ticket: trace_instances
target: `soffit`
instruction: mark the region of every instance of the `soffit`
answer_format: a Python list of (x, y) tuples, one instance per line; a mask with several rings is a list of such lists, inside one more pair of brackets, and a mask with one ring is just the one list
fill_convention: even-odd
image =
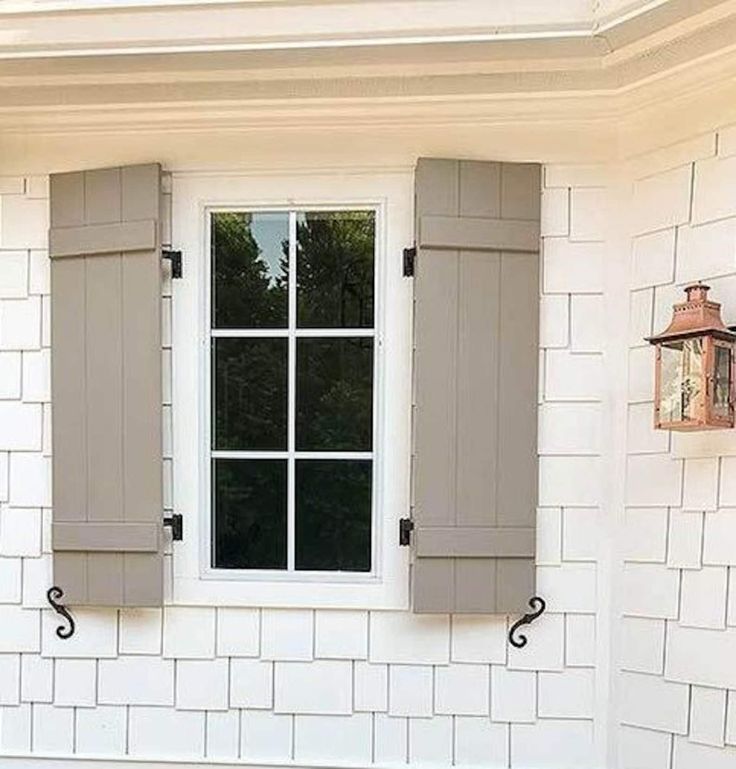
[[(276, 0), (255, 2), (116, 4), (112, 10), (103, 2), (87, 3), (84, 11), (59, 9), (80, 3), (35, 3), (36, 13), (8, 13), (8, 8), (27, 9), (28, 3), (9, 3), (0, 12), (0, 130), (34, 130), (57, 125), (94, 127), (120, 118), (133, 124), (137, 116), (160, 123), (176, 115), (204, 121), (226, 114), (232, 118), (280, 121), (287, 116), (343, 114), (346, 120), (366, 107), (364, 120), (400, 120), (403, 115), (420, 114), (425, 105), (449, 120), (452, 110), (436, 110), (438, 104), (456, 105), (458, 119), (469, 119), (469, 114), (502, 114), (502, 109), (551, 116), (574, 107), (579, 115), (603, 117), (633, 106), (642, 95), (681, 93), (676, 83), (683, 78), (691, 89), (699, 87), (692, 71), (702, 70), (710, 78), (732, 76), (731, 55), (736, 49), (736, 0), (670, 0), (652, 3), (600, 3), (607, 18), (584, 17), (594, 3), (574, 1), (564, 4), (525, 0), (517, 8), (538, 14), (536, 26), (520, 24), (525, 15), (509, 15), (507, 3), (482, 3), (471, 0), (361, 0), (360, 6), (372, 10), (366, 17), (353, 0)], [(295, 37), (293, 25), (284, 24), (280, 38), (267, 34), (271, 16), (263, 16), (246, 41), (241, 33), (210, 37), (237, 14), (244, 20), (254, 10), (309, 19), (312, 26)], [(326, 10), (340, 17), (329, 35), (325, 34)], [(554, 20), (549, 8), (565, 7), (570, 18)], [(200, 29), (191, 22), (210, 14), (217, 16)], [(396, 22), (385, 14), (406, 11)], [(416, 12), (433, 8), (431, 18)], [(147, 18), (151, 30), (140, 27)]]

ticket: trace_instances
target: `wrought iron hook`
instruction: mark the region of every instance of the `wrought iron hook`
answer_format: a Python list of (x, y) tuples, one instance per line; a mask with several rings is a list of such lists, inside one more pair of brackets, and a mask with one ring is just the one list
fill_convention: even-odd
[(69, 638), (74, 634), (76, 626), (73, 617), (65, 606), (58, 601), (65, 595), (62, 589), (57, 586), (53, 586), (47, 590), (47, 599), (52, 608), (61, 616), (65, 618), (70, 625), (67, 629), (63, 624), (56, 627), (56, 634), (60, 639), (65, 640)]
[[(529, 599), (528, 604), (533, 611), (525, 614), (511, 626), (508, 636), (510, 644), (516, 648), (522, 648), (527, 645), (528, 640), (526, 635), (518, 632), (521, 627), (531, 623), (541, 615), (546, 610), (546, 601), (542, 598), (538, 596), (534, 596)], [(518, 637), (514, 637), (516, 633)]]

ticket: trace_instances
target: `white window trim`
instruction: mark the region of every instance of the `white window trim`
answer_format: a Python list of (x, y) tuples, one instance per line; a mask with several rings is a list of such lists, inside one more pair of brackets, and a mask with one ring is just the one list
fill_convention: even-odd
[[(174, 545), (169, 601), (179, 605), (204, 605), (403, 609), (408, 607), (408, 549), (398, 547), (398, 521), (409, 509), (410, 442), (411, 284), (402, 277), (400, 253), (412, 238), (413, 177), (410, 169), (368, 172), (342, 169), (333, 172), (317, 171), (241, 174), (173, 173), (172, 178), (172, 242), (184, 252), (184, 278), (173, 283), (172, 332), (173, 506), (185, 520), (184, 541)], [(209, 502), (206, 496), (209, 455), (207, 444), (209, 383), (206, 376), (211, 324), (207, 311), (209, 247), (207, 218), (209, 209), (235, 208), (245, 210), (331, 208), (375, 208), (377, 226), (374, 409), (374, 570), (369, 574), (285, 573), (212, 570), (210, 566)]]

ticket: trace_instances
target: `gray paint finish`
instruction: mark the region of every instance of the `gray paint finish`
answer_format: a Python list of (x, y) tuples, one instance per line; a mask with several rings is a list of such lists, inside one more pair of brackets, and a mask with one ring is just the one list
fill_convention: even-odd
[(459, 250), (475, 250), (486, 251), (491, 250), (528, 252), (537, 250), (540, 236), (540, 227), (538, 222), (530, 222), (518, 220), (488, 219), (473, 217), (423, 216), (418, 223), (419, 237), (419, 246), (423, 248), (439, 248)]
[(68, 256), (78, 256), (90, 254), (115, 253), (139, 250), (151, 250), (155, 248), (157, 236), (157, 222), (153, 220), (137, 221), (63, 228), (51, 228), (49, 235), (49, 255), (53, 258)]
[(415, 266), (413, 508), (415, 527), (412, 576), (413, 610), (417, 612), (517, 613), (525, 611), (528, 598), (534, 593), (535, 516), (537, 493), (537, 430), (540, 165), (421, 159), (416, 170), (417, 257)]
[(160, 524), (114, 523), (116, 522), (97, 523), (86, 521), (77, 523), (54, 523), (52, 527), (53, 546), (55, 551), (126, 552), (159, 552), (159, 534)]
[(159, 606), (163, 599), (162, 510), (161, 360), (160, 167), (156, 164), (51, 175), (51, 281), (54, 582), (65, 591), (64, 600), (69, 604), (107, 606)]

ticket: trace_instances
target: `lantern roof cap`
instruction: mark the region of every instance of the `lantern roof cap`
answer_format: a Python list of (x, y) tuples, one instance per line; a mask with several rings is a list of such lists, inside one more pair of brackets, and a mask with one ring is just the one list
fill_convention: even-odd
[(674, 305), (672, 319), (668, 327), (661, 333), (646, 339), (651, 343), (655, 343), (696, 336), (710, 335), (731, 341), (736, 341), (736, 334), (725, 325), (721, 317), (721, 304), (708, 299), (708, 293), (710, 287), (700, 282), (685, 287), (686, 300)]

